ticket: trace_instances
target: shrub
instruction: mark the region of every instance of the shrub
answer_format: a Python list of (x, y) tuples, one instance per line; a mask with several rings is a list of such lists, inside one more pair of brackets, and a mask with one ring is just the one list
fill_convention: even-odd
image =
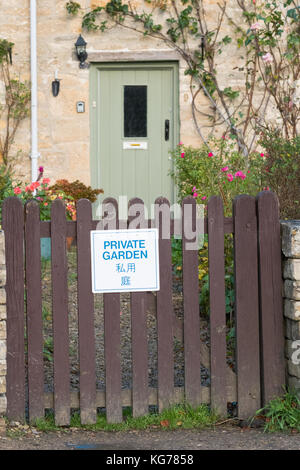
[(300, 136), (290, 140), (284, 139), (273, 133), (263, 133), (260, 139), (260, 145), (264, 148), (265, 152), (264, 165), (262, 175), (264, 185), (269, 187), (272, 191), (276, 193), (279, 199), (280, 209), (280, 216), (284, 219), (300, 219)]
[[(245, 157), (235, 150), (235, 143), (229, 139), (223, 138), (218, 140), (213, 138), (208, 145), (204, 145), (197, 149), (191, 147), (187, 147), (180, 143), (172, 154), (175, 168), (172, 174), (177, 185), (179, 202), (187, 195), (193, 195), (197, 203), (206, 205), (211, 195), (220, 195), (223, 201), (225, 216), (232, 216), (232, 202), (235, 196), (245, 193), (255, 195), (262, 189), (266, 189), (262, 175), (265, 162), (263, 153), (253, 153), (246, 162)], [(228, 234), (224, 239), (225, 257), (225, 295), (227, 324), (232, 330), (235, 300), (234, 283), (233, 250), (233, 236)], [(208, 254), (208, 241), (206, 235), (203, 247), (199, 251), (199, 301), (201, 314), (205, 316), (209, 316), (209, 277)], [(173, 249), (174, 253), (173, 258), (175, 265), (176, 273), (182, 272), (179, 263), (178, 246), (174, 245)]]
[(71, 182), (62, 178), (61, 180), (57, 180), (55, 184), (48, 189), (54, 192), (63, 191), (63, 193), (72, 198), (75, 202), (82, 198), (86, 198), (92, 202), (96, 201), (99, 194), (103, 193), (103, 189), (92, 189), (91, 186), (87, 186), (83, 183), (78, 180)]
[(32, 183), (28, 185), (26, 185), (25, 190), (21, 189), (20, 185), (14, 185), (11, 195), (14, 195), (21, 199), (24, 204), (31, 200), (35, 200), (39, 204), (40, 212), (40, 220), (51, 220), (51, 208), (52, 202), (56, 199), (61, 199), (65, 203), (66, 209), (66, 215), (69, 220), (73, 220), (76, 215), (76, 209), (74, 201), (62, 191), (56, 192), (50, 190), (49, 186), (50, 178), (42, 178), (41, 180)]
[(17, 196), (24, 204), (32, 199), (38, 202), (40, 209), (40, 216), (41, 220), (50, 220), (51, 216), (51, 206), (53, 201), (58, 198), (64, 202), (66, 207), (66, 215), (69, 220), (74, 220), (76, 217), (76, 201), (82, 198), (86, 198), (93, 202), (97, 199), (97, 195), (104, 191), (100, 189), (93, 189), (77, 180), (71, 184), (66, 180), (58, 180), (53, 186), (49, 186), (51, 179), (43, 177), (44, 171), (43, 167), (39, 167), (39, 175), (37, 181), (30, 184), (25, 185), (25, 189), (22, 189), (22, 184), (13, 180), (13, 176), (10, 170), (4, 164), (0, 168), (0, 216), (1, 218), (2, 203), (5, 198), (12, 196)]
[(2, 218), (2, 202), (5, 198), (13, 195), (13, 176), (11, 170), (5, 165), (0, 165), (0, 221)]
[(204, 145), (197, 149), (191, 147), (187, 147), (180, 143), (172, 154), (175, 168), (172, 174), (178, 188), (179, 202), (187, 195), (192, 195), (196, 199), (198, 203), (206, 204), (212, 195), (220, 195), (223, 200), (225, 215), (231, 215), (232, 209), (232, 201), (236, 195), (244, 193), (255, 195), (263, 188), (262, 169), (264, 166), (263, 154), (253, 153), (246, 162), (244, 156), (234, 150), (234, 141), (223, 138), (218, 140), (212, 139), (208, 145)]

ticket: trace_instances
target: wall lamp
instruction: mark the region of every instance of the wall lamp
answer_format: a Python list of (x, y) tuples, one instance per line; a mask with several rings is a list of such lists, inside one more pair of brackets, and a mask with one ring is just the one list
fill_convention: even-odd
[(86, 62), (88, 55), (86, 51), (86, 48), (87, 44), (83, 37), (80, 34), (75, 44), (76, 51), (78, 60), (80, 61), (79, 68), (84, 69), (89, 67), (89, 64), (87, 63)]

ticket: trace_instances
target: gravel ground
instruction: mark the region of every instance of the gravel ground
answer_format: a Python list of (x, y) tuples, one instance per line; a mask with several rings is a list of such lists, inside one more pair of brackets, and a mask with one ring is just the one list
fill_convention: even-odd
[(175, 450), (293, 450), (300, 450), (300, 434), (289, 434), (279, 433), (267, 434), (261, 430), (228, 426), (221, 426), (214, 429), (201, 430), (151, 431), (102, 432), (78, 431), (73, 430), (60, 432), (42, 433), (35, 435), (29, 433), (24, 436), (17, 438), (0, 437), (0, 450), (112, 450), (116, 451), (121, 450), (131, 451), (136, 450), (164, 450), (168, 451)]

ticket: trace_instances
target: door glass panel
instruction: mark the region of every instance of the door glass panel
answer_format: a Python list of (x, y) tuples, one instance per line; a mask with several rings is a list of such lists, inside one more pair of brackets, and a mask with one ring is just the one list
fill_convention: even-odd
[(143, 86), (139, 85), (137, 86), (125, 85), (124, 88), (124, 137), (147, 137), (147, 86)]

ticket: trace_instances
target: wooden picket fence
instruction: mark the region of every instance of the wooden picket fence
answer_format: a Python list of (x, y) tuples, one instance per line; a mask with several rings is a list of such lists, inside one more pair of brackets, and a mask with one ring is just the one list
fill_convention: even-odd
[[(97, 391), (95, 369), (94, 300), (91, 285), (90, 231), (96, 229), (98, 221), (92, 220), (92, 207), (88, 200), (80, 200), (77, 205), (77, 221), (67, 221), (63, 202), (55, 200), (51, 209), (51, 221), (40, 221), (39, 208), (35, 201), (28, 202), (25, 208), (17, 197), (6, 199), (3, 204), (3, 228), (5, 232), (7, 279), (7, 414), (10, 419), (24, 421), (27, 407), (30, 421), (43, 417), (46, 408), (54, 408), (56, 425), (69, 425), (71, 408), (79, 408), (82, 424), (95, 423), (97, 407), (105, 407), (107, 420), (111, 422), (122, 422), (122, 406), (131, 406), (135, 417), (148, 414), (149, 405), (157, 405), (159, 410), (185, 400), (194, 406), (206, 402), (226, 416), (228, 402), (238, 402), (238, 416), (242, 418), (250, 416), (273, 396), (281, 393), (285, 378), (283, 331), (280, 224), (277, 196), (270, 192), (261, 192), (256, 198), (245, 195), (238, 196), (233, 203), (233, 217), (225, 219), (221, 197), (213, 196), (209, 201), (203, 231), (208, 234), (210, 298), (210, 349), (200, 339), (198, 261), (198, 250), (187, 250), (183, 242), (183, 297), (184, 387), (174, 387), (174, 332), (176, 325), (172, 302), (172, 272), (171, 239), (162, 237), (160, 207), (169, 202), (163, 198), (156, 199), (157, 211), (154, 221), (142, 219), (140, 226), (159, 226), (160, 289), (155, 296), (145, 292), (131, 293), (132, 390), (121, 390), (120, 309), (120, 294), (112, 293), (104, 294), (105, 391)], [(51, 237), (52, 302), (54, 354), (54, 393), (44, 393), (42, 295), (40, 237)], [(66, 239), (74, 236), (77, 246), (77, 268), (80, 392), (70, 392), (67, 264)], [(224, 234), (234, 234), (236, 349), (236, 373), (226, 364), (226, 332), (224, 254)], [(157, 354), (158, 388), (148, 388), (147, 311), (150, 298), (155, 299), (157, 322)], [(201, 386), (201, 364), (210, 369), (210, 387)], [(192, 205), (194, 224), (196, 215), (195, 200), (189, 196), (183, 202), (183, 225), (187, 205)], [(168, 213), (171, 235), (174, 230), (174, 222)], [(116, 200), (108, 199), (112, 203), (117, 207)], [(26, 325), (26, 343), (23, 337)], [(142, 201), (134, 199), (131, 204)]]

